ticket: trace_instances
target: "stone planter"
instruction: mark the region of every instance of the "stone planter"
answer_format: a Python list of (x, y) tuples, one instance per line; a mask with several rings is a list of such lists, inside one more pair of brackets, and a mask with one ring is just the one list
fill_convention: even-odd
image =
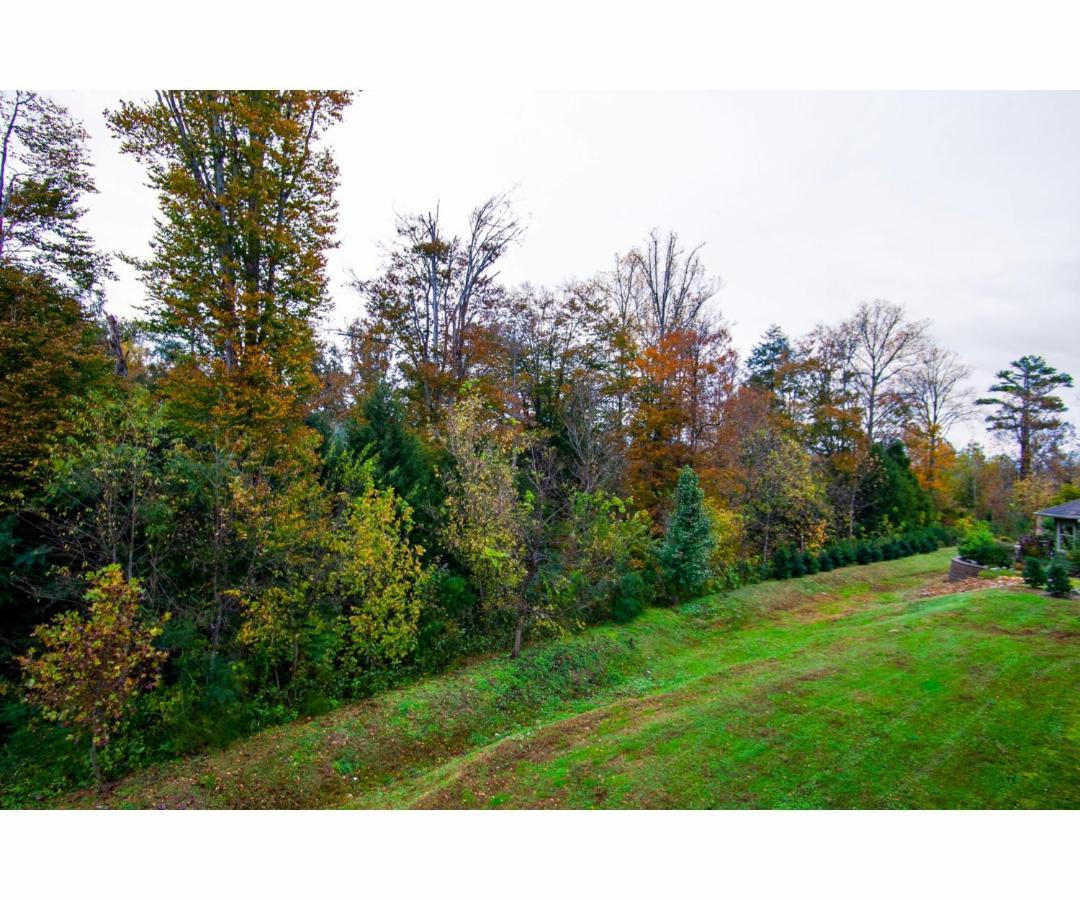
[(949, 581), (958, 581), (970, 578), (978, 577), (979, 573), (988, 568), (975, 563), (964, 560), (959, 557), (954, 557), (950, 562), (949, 577)]

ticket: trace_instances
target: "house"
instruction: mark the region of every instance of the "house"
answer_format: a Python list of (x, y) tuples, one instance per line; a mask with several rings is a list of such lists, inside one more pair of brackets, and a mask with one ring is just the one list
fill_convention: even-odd
[[(1068, 502), (1041, 510), (1036, 512), (1036, 532), (1041, 533), (1054, 534), (1054, 549), (1060, 551), (1068, 551), (1073, 549), (1080, 548), (1080, 500), (1073, 500)], [(1053, 520), (1053, 529), (1048, 525), (1046, 520)]]

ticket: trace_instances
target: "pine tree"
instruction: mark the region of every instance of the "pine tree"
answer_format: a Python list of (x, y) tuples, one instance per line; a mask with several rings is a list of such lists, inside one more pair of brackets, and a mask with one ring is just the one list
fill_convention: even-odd
[(1025, 558), (1023, 570), (1023, 578), (1026, 583), (1031, 586), (1037, 588), (1045, 586), (1047, 580), (1046, 569), (1042, 560), (1037, 557), (1030, 556)]
[(714, 544), (708, 514), (704, 502), (704, 494), (699, 485), (698, 478), (691, 467), (683, 467), (675, 491), (675, 502), (658, 555), (660, 565), (669, 594), (674, 601), (682, 601), (695, 596), (703, 590), (710, 575), (708, 561)]
[(1057, 554), (1051, 562), (1046, 573), (1046, 586), (1052, 597), (1067, 597), (1071, 591), (1071, 583), (1068, 566), (1063, 556)]
[(786, 547), (781, 547), (773, 554), (771, 566), (772, 577), (781, 580), (792, 577), (792, 555)]
[(778, 325), (773, 323), (765, 333), (760, 341), (751, 351), (746, 364), (749, 375), (747, 380), (750, 385), (768, 391), (777, 391), (781, 367), (788, 363), (792, 356), (792, 347), (787, 337)]
[(996, 406), (997, 410), (985, 417), (990, 430), (1011, 436), (1017, 443), (1019, 472), (1021, 478), (1027, 477), (1032, 470), (1033, 458), (1043, 435), (1051, 434), (1063, 425), (1060, 414), (1066, 411), (1065, 403), (1053, 393), (1058, 389), (1073, 386), (1072, 377), (1049, 366), (1042, 357), (1028, 355), (1012, 362), (1009, 369), (999, 371), (996, 376), (1000, 381), (989, 388), (990, 393), (1002, 396), (981, 398), (976, 401), (979, 405)]

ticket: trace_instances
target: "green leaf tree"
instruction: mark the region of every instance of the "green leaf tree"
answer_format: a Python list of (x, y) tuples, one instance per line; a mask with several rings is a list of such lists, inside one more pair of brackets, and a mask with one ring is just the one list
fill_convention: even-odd
[(442, 540), (467, 572), (488, 616), (510, 613), (515, 621), (513, 657), (520, 652), (523, 631), (529, 619), (539, 611), (529, 600), (529, 567), (526, 561), (530, 505), (519, 496), (513, 459), (519, 447), (519, 437), (516, 433), (499, 428), (487, 413), (479, 396), (471, 393), (456, 402), (447, 420), (446, 435), (447, 448), (454, 462), (454, 471), (449, 480), (448, 512)]
[(45, 276), (80, 297), (100, 293), (102, 281), (112, 277), (107, 257), (97, 251), (80, 221), (86, 211), (81, 203), (86, 194), (96, 192), (86, 145), (88, 136), (83, 126), (72, 118), (66, 108), (31, 91), (0, 92), (0, 263)]

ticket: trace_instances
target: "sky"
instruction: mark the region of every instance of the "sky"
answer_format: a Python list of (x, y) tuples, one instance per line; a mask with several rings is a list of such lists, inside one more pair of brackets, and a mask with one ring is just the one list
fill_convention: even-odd
[[(361, 92), (329, 138), (341, 170), (339, 241), (329, 260), (334, 305), (329, 324), (339, 326), (360, 314), (360, 298), (347, 286), (353, 275), (375, 275), (397, 213), (423, 211), (439, 203), (448, 228), (463, 231), (469, 211), (490, 195), (512, 189), (515, 209), (528, 223), (524, 240), (507, 254), (501, 270), (506, 283), (556, 284), (600, 272), (654, 229), (675, 230), (688, 246), (697, 246), (709, 273), (723, 281), (712, 307), (730, 324), (736, 346), (744, 356), (772, 322), (796, 338), (820, 322), (834, 323), (850, 315), (859, 302), (880, 297), (902, 304), (912, 318), (931, 320), (931, 334), (973, 368), (970, 388), (983, 393), (997, 371), (1024, 354), (1038, 354), (1078, 380), (1064, 395), (1073, 424), (1080, 422), (1080, 92), (1021, 93), (503, 92), (381, 91)], [(135, 160), (121, 155), (101, 116), (124, 95), (83, 92), (53, 94), (87, 124), (99, 193), (88, 200), (87, 225), (105, 250), (144, 255), (152, 229), (155, 201)], [(143, 296), (130, 268), (118, 262), (119, 282), (110, 286), (106, 306), (113, 313), (133, 315)], [(951, 435), (956, 444), (983, 435), (978, 416)]]

